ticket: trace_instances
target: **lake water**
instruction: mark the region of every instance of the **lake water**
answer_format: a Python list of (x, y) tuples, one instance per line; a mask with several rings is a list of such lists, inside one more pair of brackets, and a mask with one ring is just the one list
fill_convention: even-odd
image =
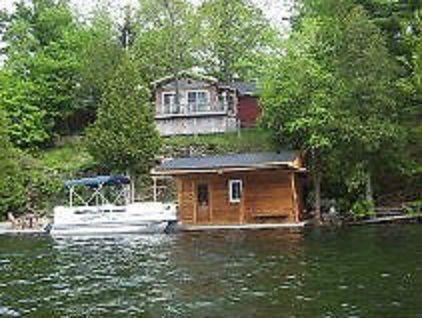
[(57, 240), (47, 237), (0, 237), (0, 317), (259, 317), (422, 317), (422, 225), (401, 225), (397, 226), (358, 227), (343, 229), (317, 229), (302, 231), (273, 230), (184, 233), (168, 235), (126, 236), (104, 239), (92, 238)]

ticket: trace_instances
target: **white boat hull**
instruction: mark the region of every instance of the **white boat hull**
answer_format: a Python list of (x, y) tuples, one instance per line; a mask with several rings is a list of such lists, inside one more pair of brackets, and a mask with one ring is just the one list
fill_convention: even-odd
[(95, 235), (141, 233), (161, 233), (177, 222), (176, 211), (176, 205), (151, 202), (133, 204), (126, 206), (115, 206), (109, 205), (90, 207), (92, 206), (74, 207), (56, 207), (54, 213), (54, 220), (49, 233), (54, 236), (71, 235)]
[(53, 227), (50, 232), (52, 236), (63, 235), (96, 235), (113, 234), (117, 233), (121, 234), (150, 233), (160, 233), (165, 232), (170, 224), (169, 222), (161, 222), (157, 223), (151, 222), (145, 222), (147, 223), (130, 225), (124, 224), (97, 224), (93, 226), (84, 225), (76, 227)]

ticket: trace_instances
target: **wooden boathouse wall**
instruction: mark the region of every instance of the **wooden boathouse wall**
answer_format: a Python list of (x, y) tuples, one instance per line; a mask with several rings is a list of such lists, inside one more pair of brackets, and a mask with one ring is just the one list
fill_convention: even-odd
[[(188, 174), (175, 176), (178, 189), (179, 217), (182, 224), (232, 224), (300, 222), (302, 207), (301, 176), (293, 170), (288, 170), (280, 168), (258, 170), (203, 174)], [(241, 201), (236, 203), (230, 202), (229, 193), (229, 180), (242, 180), (243, 185)], [(198, 198), (198, 189), (200, 185), (208, 187), (208, 204), (200, 204)]]

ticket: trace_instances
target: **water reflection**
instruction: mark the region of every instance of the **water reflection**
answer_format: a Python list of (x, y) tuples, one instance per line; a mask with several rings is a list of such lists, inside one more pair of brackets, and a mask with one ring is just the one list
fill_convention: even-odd
[(422, 306), (419, 299), (422, 292), (422, 232), (419, 226), (410, 225), (391, 228), (368, 227), (342, 230), (284, 231), (237, 231), (198, 233), (182, 233), (174, 235), (121, 236), (110, 238), (77, 238), (53, 239), (46, 237), (0, 237), (0, 316), (11, 317), (25, 316), (40, 317), (267, 317), (422, 317)]

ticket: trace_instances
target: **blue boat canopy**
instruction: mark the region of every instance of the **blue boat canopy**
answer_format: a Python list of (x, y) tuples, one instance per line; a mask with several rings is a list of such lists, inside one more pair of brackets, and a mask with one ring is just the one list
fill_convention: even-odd
[(125, 176), (98, 176), (96, 177), (86, 178), (71, 180), (65, 182), (65, 187), (69, 188), (77, 186), (85, 186), (89, 187), (94, 188), (101, 186), (109, 185), (113, 186), (129, 184), (131, 179)]

